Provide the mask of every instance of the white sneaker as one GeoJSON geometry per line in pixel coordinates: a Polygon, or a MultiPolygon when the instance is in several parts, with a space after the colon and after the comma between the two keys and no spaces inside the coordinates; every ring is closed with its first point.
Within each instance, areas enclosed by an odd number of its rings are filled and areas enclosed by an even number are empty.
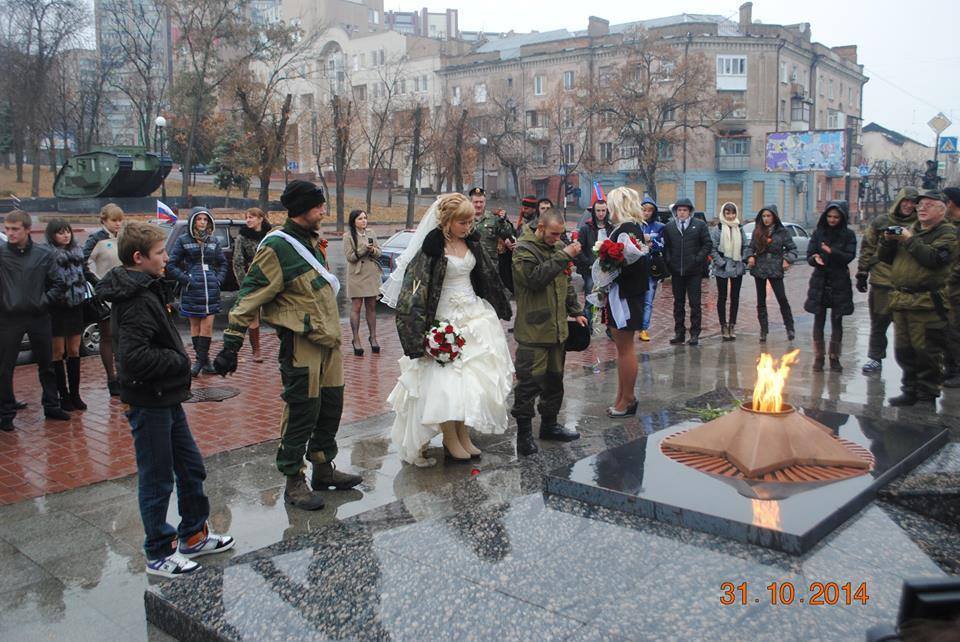
{"type": "Polygon", "coordinates": [[[235,544],[235,540],[232,536],[226,535],[221,535],[210,532],[207,524],[204,524],[203,530],[197,534],[198,540],[191,545],[188,541],[181,540],[179,546],[179,553],[186,558],[193,558],[205,555],[219,553],[233,548],[235,544]]]}
{"type": "Polygon", "coordinates": [[[146,573],[167,578],[176,578],[191,574],[202,567],[198,564],[185,557],[178,552],[174,552],[169,556],[155,560],[147,560],[146,573]]]}

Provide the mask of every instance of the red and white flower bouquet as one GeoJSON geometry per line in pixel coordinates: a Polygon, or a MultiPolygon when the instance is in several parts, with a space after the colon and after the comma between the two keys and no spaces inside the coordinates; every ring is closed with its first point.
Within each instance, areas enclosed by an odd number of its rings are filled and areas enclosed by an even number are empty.
{"type": "Polygon", "coordinates": [[[439,365],[444,366],[460,357],[465,340],[457,328],[449,322],[438,321],[428,330],[424,340],[425,353],[433,358],[439,365]]]}

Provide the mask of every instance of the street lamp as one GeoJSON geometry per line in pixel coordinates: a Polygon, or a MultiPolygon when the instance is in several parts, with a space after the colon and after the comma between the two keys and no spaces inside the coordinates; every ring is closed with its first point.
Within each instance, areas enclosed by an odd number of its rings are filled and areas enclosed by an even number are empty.
{"type": "Polygon", "coordinates": [[[485,149],[488,141],[485,137],[481,137],[478,141],[481,149],[481,188],[485,190],[485,149]]]}
{"type": "Polygon", "coordinates": [[[161,180],[161,198],[166,202],[165,179],[166,174],[163,170],[164,154],[164,130],[167,124],[166,120],[162,115],[155,118],[155,124],[159,135],[160,143],[160,156],[161,180]]]}

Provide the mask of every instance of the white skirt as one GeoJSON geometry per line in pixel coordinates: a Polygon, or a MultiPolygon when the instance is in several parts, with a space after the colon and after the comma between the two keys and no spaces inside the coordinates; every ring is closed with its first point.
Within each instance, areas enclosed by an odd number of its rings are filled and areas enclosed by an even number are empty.
{"type": "Polygon", "coordinates": [[[505,336],[495,311],[489,303],[478,297],[457,297],[445,305],[442,301],[437,313],[438,321],[451,323],[458,328],[465,340],[460,357],[453,362],[442,366],[428,356],[413,360],[405,356],[399,360],[400,372],[397,383],[387,400],[396,414],[391,434],[403,461],[424,465],[421,452],[428,442],[441,431],[440,423],[459,420],[480,433],[499,434],[505,432],[508,422],[507,398],[512,388],[514,368],[505,336]]]}

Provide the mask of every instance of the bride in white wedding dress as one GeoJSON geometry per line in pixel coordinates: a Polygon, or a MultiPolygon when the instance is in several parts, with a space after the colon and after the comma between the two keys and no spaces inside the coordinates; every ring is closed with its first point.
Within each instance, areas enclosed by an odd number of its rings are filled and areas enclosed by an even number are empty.
{"type": "Polygon", "coordinates": [[[511,390],[514,367],[499,319],[509,320],[512,312],[494,264],[481,247],[478,235],[471,230],[475,214],[470,201],[460,193],[440,196],[426,213],[408,247],[398,260],[396,269],[382,287],[383,301],[397,310],[397,327],[405,356],[400,359],[400,376],[388,399],[396,415],[391,434],[403,461],[425,467],[435,462],[423,455],[428,442],[441,432],[447,461],[469,461],[482,455],[470,438],[470,428],[482,433],[502,434],[508,425],[507,397],[511,390]],[[436,321],[453,324],[465,340],[460,357],[442,366],[424,351],[424,337],[436,321]]]}

